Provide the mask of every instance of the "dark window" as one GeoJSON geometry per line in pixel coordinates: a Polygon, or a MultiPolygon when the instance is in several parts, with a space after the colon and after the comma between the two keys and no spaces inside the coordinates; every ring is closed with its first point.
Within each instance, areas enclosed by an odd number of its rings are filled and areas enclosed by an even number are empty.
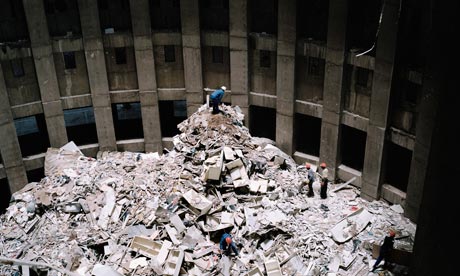
{"type": "Polygon", "coordinates": [[[25,75],[22,59],[13,59],[12,61],[11,59],[11,64],[14,77],[21,77],[25,75]]]}
{"type": "Polygon", "coordinates": [[[356,84],[360,86],[366,87],[368,86],[369,70],[363,68],[357,67],[356,74],[356,84]]]}
{"type": "Polygon", "coordinates": [[[223,63],[223,48],[224,47],[214,46],[212,48],[212,62],[215,63],[223,63]]]}
{"type": "Polygon", "coordinates": [[[82,145],[94,143],[98,142],[93,107],[83,107],[85,108],[80,108],[64,110],[64,116],[65,124],[69,141],[73,141],[78,145],[82,145]],[[81,134],[84,133],[84,135],[81,134]]]}
{"type": "Polygon", "coordinates": [[[417,104],[418,97],[420,86],[414,83],[408,82],[407,83],[407,84],[405,92],[405,101],[411,104],[417,104]]]}
{"type": "Polygon", "coordinates": [[[308,74],[311,75],[315,76],[319,76],[321,75],[320,68],[320,59],[313,57],[309,57],[308,60],[308,74]]]}
{"type": "Polygon", "coordinates": [[[7,178],[2,178],[4,179],[0,179],[0,215],[4,213],[9,205],[9,203],[11,199],[11,193],[8,181],[7,182],[7,178]]]}
{"type": "Polygon", "coordinates": [[[177,125],[187,118],[187,113],[186,102],[184,99],[179,101],[159,101],[160,119],[161,128],[162,136],[167,137],[172,137],[175,135],[180,133],[178,129],[177,130],[177,125]]]}
{"type": "Polygon", "coordinates": [[[270,68],[271,66],[270,51],[262,50],[260,50],[260,67],[263,67],[270,68]]]}
{"type": "Polygon", "coordinates": [[[116,46],[115,51],[116,64],[125,64],[127,63],[127,59],[126,48],[124,47],[117,47],[116,46]]]}
{"type": "Polygon", "coordinates": [[[14,120],[17,135],[21,151],[23,157],[45,152],[46,152],[48,147],[50,146],[44,114],[36,114],[38,115],[27,117],[19,118],[14,120]]]}
{"type": "Polygon", "coordinates": [[[268,138],[274,140],[276,139],[276,109],[270,108],[261,107],[252,105],[249,110],[250,114],[249,119],[250,133],[255,137],[263,137],[268,138]]]}
{"type": "Polygon", "coordinates": [[[75,52],[63,52],[63,56],[65,65],[65,69],[75,69],[76,67],[75,52]]]}
{"type": "Polygon", "coordinates": [[[321,119],[314,117],[296,113],[295,116],[295,127],[294,131],[295,135],[295,146],[297,151],[315,156],[319,156],[320,143],[321,133],[321,119]]]}
{"type": "Polygon", "coordinates": [[[99,7],[99,9],[106,10],[108,9],[108,0],[100,0],[98,1],[99,7]]]}
{"type": "Polygon", "coordinates": [[[140,103],[138,102],[136,103],[127,103],[113,104],[112,107],[113,118],[115,131],[116,141],[121,140],[139,138],[143,138],[143,132],[142,117],[140,103]]]}
{"type": "Polygon", "coordinates": [[[165,62],[175,62],[175,46],[173,45],[166,45],[165,44],[164,49],[165,62]]]}

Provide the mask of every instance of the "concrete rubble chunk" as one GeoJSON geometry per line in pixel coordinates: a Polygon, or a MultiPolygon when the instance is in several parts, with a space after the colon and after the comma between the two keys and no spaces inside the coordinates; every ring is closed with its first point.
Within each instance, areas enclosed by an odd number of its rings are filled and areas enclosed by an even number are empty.
{"type": "Polygon", "coordinates": [[[141,275],[250,275],[363,275],[363,270],[373,263],[374,254],[389,228],[396,230],[395,251],[400,256],[408,256],[412,250],[416,226],[401,215],[401,206],[390,206],[384,201],[364,201],[351,180],[344,184],[330,184],[330,196],[323,201],[319,195],[319,178],[313,182],[314,197],[309,198],[298,189],[307,174],[305,166],[296,164],[292,158],[279,149],[274,141],[266,138],[252,137],[242,121],[244,115],[230,106],[222,105],[223,114],[213,115],[205,104],[177,126],[181,133],[173,137],[173,147],[163,153],[111,152],[99,151],[96,159],[83,156],[73,142],[59,149],[50,148],[45,157],[46,177],[39,182],[30,183],[13,195],[10,205],[0,217],[0,248],[5,258],[22,261],[19,265],[0,264],[0,275],[16,275],[24,264],[32,272],[36,263],[47,264],[48,275],[61,276],[64,271],[80,275],[141,275]],[[222,233],[230,233],[239,251],[238,257],[221,255],[218,247],[222,233]]]}

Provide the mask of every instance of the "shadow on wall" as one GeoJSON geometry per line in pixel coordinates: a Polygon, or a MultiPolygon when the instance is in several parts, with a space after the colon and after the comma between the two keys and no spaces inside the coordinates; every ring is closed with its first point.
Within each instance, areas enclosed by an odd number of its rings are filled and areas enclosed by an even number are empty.
{"type": "Polygon", "coordinates": [[[9,188],[9,184],[6,178],[2,179],[0,179],[0,214],[3,214],[8,206],[9,206],[9,202],[11,197],[11,193],[9,188]]]}

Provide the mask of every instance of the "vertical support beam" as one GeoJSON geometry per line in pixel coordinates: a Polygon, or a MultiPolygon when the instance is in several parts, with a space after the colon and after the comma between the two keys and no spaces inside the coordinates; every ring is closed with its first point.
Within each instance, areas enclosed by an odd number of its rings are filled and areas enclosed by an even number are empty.
{"type": "Polygon", "coordinates": [[[370,107],[370,114],[366,145],[361,196],[366,199],[379,199],[382,182],[384,161],[384,150],[385,136],[388,122],[389,105],[392,79],[396,47],[396,42],[398,27],[400,0],[386,0],[383,10],[383,15],[377,42],[374,73],[370,107]]]}
{"type": "Polygon", "coordinates": [[[96,125],[99,147],[100,151],[116,151],[116,142],[109,91],[107,75],[103,45],[100,27],[97,0],[78,0],[83,37],[83,43],[84,47],[93,107],[96,125]]]}
{"type": "MultiPolygon", "coordinates": [[[[449,90],[445,83],[449,83],[449,77],[446,77],[445,71],[451,70],[443,63],[448,62],[448,58],[441,57],[439,53],[451,53],[445,50],[443,42],[451,37],[444,36],[444,30],[448,30],[443,24],[433,25],[432,3],[422,2],[423,8],[422,25],[425,32],[423,36],[425,43],[424,50],[427,54],[426,62],[423,74],[423,81],[416,125],[416,133],[414,149],[413,151],[406,195],[404,215],[417,224],[423,196],[425,192],[425,185],[429,186],[431,180],[428,172],[430,160],[436,155],[432,153],[432,144],[435,143],[436,136],[440,137],[436,125],[439,127],[439,116],[447,114],[455,109],[451,109],[446,113],[440,108],[440,104],[446,105],[446,94],[443,93],[441,98],[441,91],[449,90]],[[435,37],[441,33],[441,37],[435,37]]],[[[445,14],[437,14],[444,20],[450,23],[449,19],[445,18],[445,14]]],[[[436,162],[442,162],[442,168],[445,164],[445,160],[433,161],[436,162]]],[[[437,177],[435,177],[435,183],[439,183],[437,177]]],[[[451,102],[457,103],[448,98],[451,102]]],[[[422,217],[427,214],[421,214],[422,217]]]]}
{"type": "Polygon", "coordinates": [[[296,38],[296,0],[287,0],[285,1],[278,1],[278,25],[277,48],[277,63],[276,86],[277,90],[276,111],[276,142],[278,147],[289,155],[293,154],[294,118],[295,96],[295,60],[296,38]]]}
{"type": "Polygon", "coordinates": [[[330,180],[334,180],[336,176],[337,168],[339,164],[341,134],[340,127],[342,108],[343,82],[344,67],[346,46],[346,33],[348,6],[347,1],[337,0],[331,0],[329,6],[327,45],[325,67],[325,74],[323,92],[323,105],[320,146],[320,161],[326,163],[329,170],[329,176],[330,180]]]}
{"type": "Polygon", "coordinates": [[[248,10],[247,5],[247,0],[233,0],[229,2],[229,26],[230,62],[230,75],[231,97],[232,105],[239,105],[245,116],[245,125],[248,126],[249,122],[249,87],[248,54],[248,45],[247,14],[248,10]]]}
{"type": "Polygon", "coordinates": [[[146,152],[157,152],[162,153],[162,139],[160,120],[158,101],[157,86],[152,42],[151,35],[151,27],[149,11],[149,0],[130,0],[130,5],[133,33],[135,55],[141,107],[145,149],[146,152]]]}
{"type": "Polygon", "coordinates": [[[13,117],[9,100],[2,67],[0,62],[0,138],[0,152],[3,160],[3,164],[5,169],[9,184],[11,193],[18,191],[28,183],[26,172],[24,165],[14,123],[13,117]]]}
{"type": "Polygon", "coordinates": [[[52,50],[44,8],[43,1],[27,0],[23,0],[26,18],[29,30],[32,50],[34,61],[41,97],[50,143],[51,147],[61,147],[68,141],[60,95],[53,56],[52,50]]]}
{"type": "Polygon", "coordinates": [[[441,90],[440,83],[433,80],[433,75],[437,74],[435,73],[430,63],[425,71],[422,92],[421,101],[419,105],[419,111],[416,126],[416,133],[414,150],[413,150],[405,202],[405,216],[417,223],[418,212],[422,197],[431,147],[432,138],[436,121],[439,97],[439,91],[441,90]]]}
{"type": "Polygon", "coordinates": [[[184,64],[184,76],[186,93],[187,111],[188,117],[192,114],[203,104],[204,100],[202,73],[201,45],[200,36],[199,0],[181,0],[180,3],[181,16],[182,32],[183,60],[184,64]]]}

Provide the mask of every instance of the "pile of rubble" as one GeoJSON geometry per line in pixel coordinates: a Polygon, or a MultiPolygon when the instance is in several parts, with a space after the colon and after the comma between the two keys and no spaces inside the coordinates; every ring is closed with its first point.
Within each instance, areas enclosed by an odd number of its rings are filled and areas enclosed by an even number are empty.
{"type": "Polygon", "coordinates": [[[358,189],[351,186],[330,185],[328,199],[319,199],[319,184],[314,182],[315,197],[309,198],[298,188],[307,175],[304,166],[299,166],[268,139],[252,137],[242,123],[243,115],[237,108],[222,106],[222,114],[212,115],[206,106],[202,106],[198,111],[178,126],[181,133],[173,138],[174,148],[165,153],[99,152],[97,159],[85,157],[72,142],[60,149],[49,149],[46,155],[45,176],[39,183],[30,183],[13,195],[11,204],[0,218],[0,264],[0,275],[18,275],[31,267],[37,270],[48,270],[48,275],[249,275],[359,275],[372,265],[372,246],[381,241],[389,228],[395,229],[401,239],[396,240],[395,247],[411,251],[416,226],[401,216],[401,210],[382,201],[368,202],[360,198],[358,189]],[[240,252],[238,257],[219,255],[219,238],[225,232],[232,235],[240,252]]]}

